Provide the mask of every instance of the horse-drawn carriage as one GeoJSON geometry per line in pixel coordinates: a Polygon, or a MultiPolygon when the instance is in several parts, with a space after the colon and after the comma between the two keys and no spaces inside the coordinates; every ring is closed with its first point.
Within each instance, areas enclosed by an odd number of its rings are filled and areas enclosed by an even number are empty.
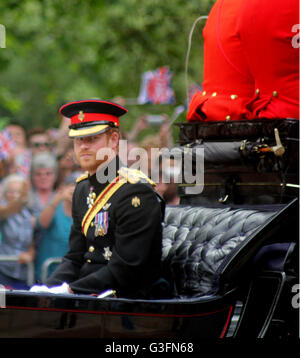
{"type": "Polygon", "coordinates": [[[116,297],[101,297],[73,294],[69,295],[12,291],[5,291],[5,308],[0,310],[0,337],[73,337],[179,339],[187,341],[209,338],[238,337],[242,338],[269,337],[298,337],[299,322],[296,308],[291,304],[298,281],[298,121],[288,120],[249,122],[218,122],[203,124],[180,123],[179,144],[181,148],[189,148],[193,157],[193,147],[205,146],[210,159],[204,163],[204,190],[198,194],[191,194],[185,189],[194,185],[182,183],[179,187],[180,205],[167,207],[163,233],[163,265],[165,278],[172,285],[172,296],[145,300],[116,297]],[[275,147],[274,128],[279,130],[281,143],[285,151],[280,157],[265,149],[275,147]],[[236,142],[240,143],[238,149],[232,150],[232,145],[236,148],[236,142]],[[230,159],[224,161],[226,154],[230,159]]]}

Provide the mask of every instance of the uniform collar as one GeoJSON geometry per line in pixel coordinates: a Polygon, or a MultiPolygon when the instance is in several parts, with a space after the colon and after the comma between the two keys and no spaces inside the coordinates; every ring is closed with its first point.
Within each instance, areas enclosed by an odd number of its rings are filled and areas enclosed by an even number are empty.
{"type": "Polygon", "coordinates": [[[109,183],[111,182],[117,177],[119,168],[123,166],[118,155],[117,155],[106,165],[105,166],[98,169],[96,173],[88,177],[89,181],[90,181],[90,185],[96,188],[100,186],[105,186],[109,183]]]}

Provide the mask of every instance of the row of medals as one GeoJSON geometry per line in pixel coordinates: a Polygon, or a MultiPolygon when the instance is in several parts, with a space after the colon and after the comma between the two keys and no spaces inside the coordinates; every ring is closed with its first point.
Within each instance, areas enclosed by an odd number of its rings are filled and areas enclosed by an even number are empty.
{"type": "MultiPolygon", "coordinates": [[[[107,234],[108,224],[108,213],[103,213],[105,212],[100,211],[95,217],[93,224],[95,228],[95,237],[99,236],[103,237],[107,234]],[[100,217],[104,218],[102,217],[106,214],[106,225],[101,225],[101,222],[100,217]]],[[[95,189],[91,186],[90,191],[90,192],[87,198],[87,204],[89,209],[93,206],[96,198],[96,194],[93,190],[95,189]]],[[[112,252],[111,252],[109,247],[105,247],[104,250],[105,251],[103,255],[104,256],[106,260],[111,260],[110,259],[112,252]]],[[[106,204],[102,209],[107,210],[110,205],[111,204],[106,204]]]]}
{"type": "MultiPolygon", "coordinates": [[[[103,237],[107,234],[108,224],[108,213],[106,212],[100,211],[100,212],[96,214],[95,219],[93,223],[93,225],[95,228],[95,237],[99,236],[103,237]],[[104,216],[107,216],[106,225],[102,225],[103,220],[104,216]]],[[[94,205],[96,197],[96,193],[92,190],[95,188],[91,187],[90,192],[87,198],[87,204],[89,209],[94,205]]],[[[103,210],[107,210],[108,206],[109,205],[103,206],[103,210]]]]}

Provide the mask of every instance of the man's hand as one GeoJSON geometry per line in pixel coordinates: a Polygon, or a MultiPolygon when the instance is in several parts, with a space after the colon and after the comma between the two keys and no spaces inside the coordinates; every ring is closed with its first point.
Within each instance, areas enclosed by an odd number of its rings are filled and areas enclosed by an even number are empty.
{"type": "Polygon", "coordinates": [[[27,180],[26,182],[24,182],[21,190],[19,199],[24,205],[27,202],[30,188],[30,184],[27,180]]]}
{"type": "Polygon", "coordinates": [[[33,261],[34,257],[34,255],[31,251],[28,251],[20,253],[19,257],[18,258],[18,262],[20,263],[27,264],[33,261]]]}
{"type": "Polygon", "coordinates": [[[57,294],[69,294],[73,293],[73,292],[69,286],[65,281],[63,284],[59,286],[55,286],[50,288],[44,285],[35,285],[31,287],[29,291],[31,292],[35,292],[36,293],[41,292],[57,294]]]}

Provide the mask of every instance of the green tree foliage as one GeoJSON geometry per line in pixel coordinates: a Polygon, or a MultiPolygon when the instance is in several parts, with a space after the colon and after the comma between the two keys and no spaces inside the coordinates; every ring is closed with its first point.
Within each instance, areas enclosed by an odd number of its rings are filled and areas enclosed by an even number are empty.
{"type": "MultiPolygon", "coordinates": [[[[58,126],[58,118],[57,111],[60,105],[70,100],[90,98],[100,98],[111,99],[116,96],[134,99],[138,96],[142,73],[168,64],[173,74],[172,84],[176,94],[176,104],[183,104],[185,100],[184,68],[189,33],[195,19],[202,15],[207,15],[214,1],[210,0],[174,0],[170,1],[156,0],[88,0],[84,1],[74,0],[63,1],[59,0],[0,0],[0,23],[6,27],[6,49],[0,49],[0,118],[8,117],[19,122],[27,128],[39,125],[46,127],[58,126]]],[[[193,36],[192,48],[189,64],[189,81],[202,83],[202,23],[197,26],[193,36]]],[[[172,113],[173,106],[131,106],[129,120],[146,111],[172,113]]]]}

